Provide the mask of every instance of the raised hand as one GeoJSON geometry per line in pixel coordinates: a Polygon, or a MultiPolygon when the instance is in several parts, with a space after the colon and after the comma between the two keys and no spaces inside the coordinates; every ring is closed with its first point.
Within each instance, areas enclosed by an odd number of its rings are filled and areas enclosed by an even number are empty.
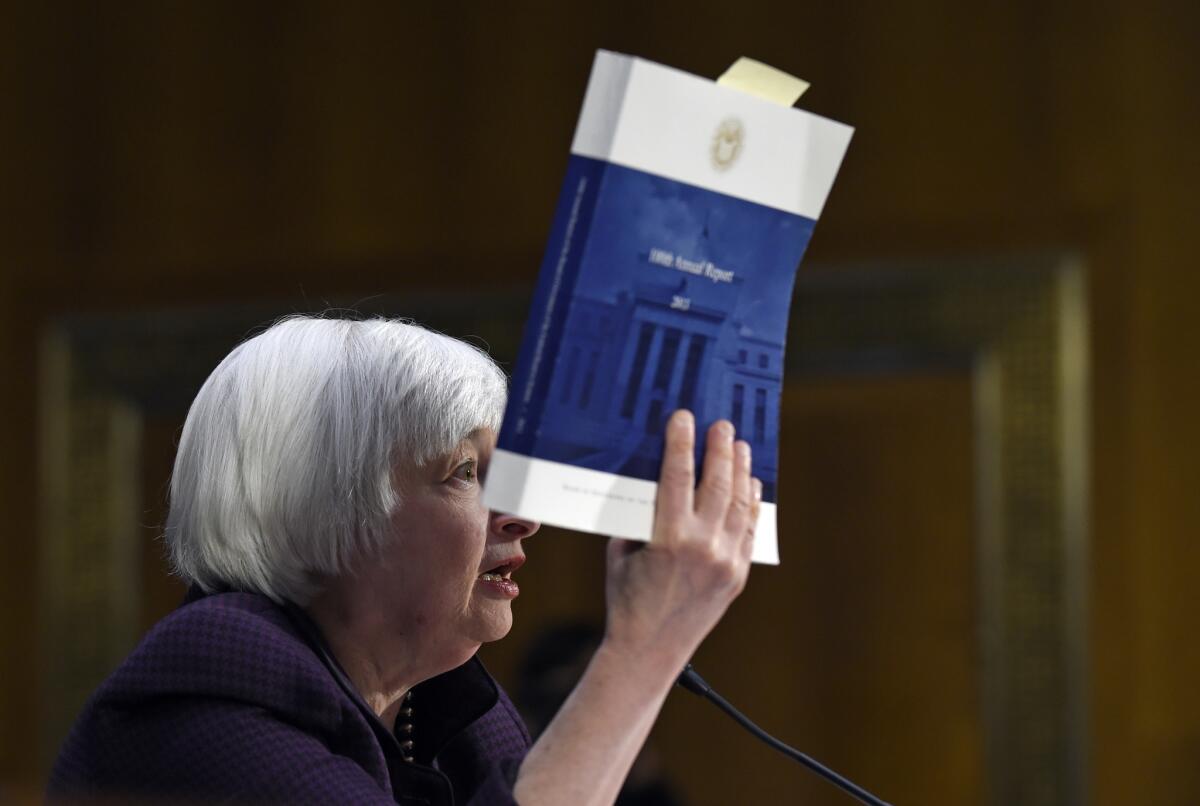
{"type": "Polygon", "coordinates": [[[516,799],[526,806],[567,803],[586,805],[611,804],[684,664],[746,584],[762,486],[752,475],[749,444],[735,441],[732,424],[722,420],[709,429],[701,486],[694,488],[694,419],[688,411],[677,411],[668,423],[652,538],[648,545],[615,539],[609,544],[607,585],[608,615],[606,635],[577,686],[529,753],[521,767],[515,790],[516,799]]]}
{"type": "Polygon", "coordinates": [[[680,409],[671,418],[667,427],[665,453],[660,477],[653,534],[648,545],[614,538],[609,545],[607,585],[608,609],[606,640],[627,650],[660,655],[664,662],[683,664],[746,585],[761,494],[761,482],[751,477],[751,451],[746,441],[734,441],[734,427],[727,421],[718,421],[709,428],[701,484],[696,489],[694,468],[695,424],[691,413],[680,409]]]}

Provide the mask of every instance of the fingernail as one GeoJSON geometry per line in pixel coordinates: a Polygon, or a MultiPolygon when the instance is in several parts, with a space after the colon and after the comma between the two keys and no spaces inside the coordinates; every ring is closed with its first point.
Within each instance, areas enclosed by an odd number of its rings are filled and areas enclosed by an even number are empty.
{"type": "Polygon", "coordinates": [[[672,424],[674,428],[681,430],[686,430],[690,432],[694,426],[694,418],[691,412],[685,409],[679,409],[672,415],[672,424]]]}
{"type": "Polygon", "coordinates": [[[744,441],[740,441],[735,444],[739,462],[744,465],[748,465],[751,464],[751,449],[748,443],[744,441]]]}
{"type": "Polygon", "coordinates": [[[722,420],[717,422],[717,428],[718,436],[723,439],[732,439],[734,435],[734,430],[732,424],[726,420],[722,420]]]}
{"type": "Polygon", "coordinates": [[[757,478],[753,478],[753,491],[755,502],[762,502],[763,483],[757,478]]]}

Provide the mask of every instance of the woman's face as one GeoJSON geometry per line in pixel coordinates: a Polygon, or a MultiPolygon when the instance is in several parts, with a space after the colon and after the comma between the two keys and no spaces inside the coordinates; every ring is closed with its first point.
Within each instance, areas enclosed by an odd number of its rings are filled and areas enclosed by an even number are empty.
{"type": "Polygon", "coordinates": [[[506,635],[512,624],[511,604],[520,591],[511,574],[524,562],[522,540],[537,531],[539,524],[486,510],[482,502],[481,477],[485,474],[496,436],[490,429],[480,429],[465,438],[451,454],[426,465],[397,473],[396,483],[402,502],[393,519],[394,537],[382,563],[390,573],[386,607],[408,639],[416,638],[422,646],[462,656],[458,664],[469,658],[483,642],[494,641],[506,635]]]}

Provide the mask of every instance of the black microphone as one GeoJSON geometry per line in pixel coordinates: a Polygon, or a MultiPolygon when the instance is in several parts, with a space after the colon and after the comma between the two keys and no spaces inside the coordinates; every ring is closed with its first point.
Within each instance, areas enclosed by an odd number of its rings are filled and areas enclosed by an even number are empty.
{"type": "Polygon", "coordinates": [[[871,806],[890,806],[886,802],[875,796],[856,784],[813,759],[770,735],[756,725],[716,692],[711,687],[688,663],[684,668],[677,681],[679,685],[691,692],[712,702],[755,736],[773,748],[792,758],[862,802],[871,806]]]}

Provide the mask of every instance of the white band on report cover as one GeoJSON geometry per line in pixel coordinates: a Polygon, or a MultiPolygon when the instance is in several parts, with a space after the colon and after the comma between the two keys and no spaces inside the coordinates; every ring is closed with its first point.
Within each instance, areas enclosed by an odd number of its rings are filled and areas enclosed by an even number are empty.
{"type": "MultiPolygon", "coordinates": [[[[484,503],[490,509],[502,512],[520,512],[523,516],[549,525],[601,533],[629,539],[648,541],[651,535],[657,486],[656,482],[526,456],[497,448],[491,457],[484,492],[484,503]]],[[[752,557],[755,563],[779,565],[776,525],[776,507],[774,503],[762,502],[760,510],[752,557]]]]}

